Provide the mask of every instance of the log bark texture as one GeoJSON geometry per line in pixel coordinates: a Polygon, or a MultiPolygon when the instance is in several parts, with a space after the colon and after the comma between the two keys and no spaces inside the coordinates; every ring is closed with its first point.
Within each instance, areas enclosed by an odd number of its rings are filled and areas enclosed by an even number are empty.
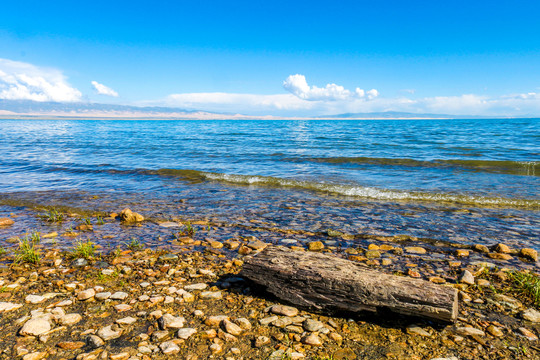
{"type": "Polygon", "coordinates": [[[355,313],[363,311],[375,311],[379,308],[387,308],[394,312],[407,315],[423,317],[440,321],[455,322],[458,311],[458,301],[457,290],[451,287],[438,285],[424,280],[386,274],[368,269],[364,265],[333,256],[320,253],[295,251],[277,246],[269,246],[257,255],[249,257],[245,260],[241,274],[244,277],[266,288],[268,292],[285,301],[298,306],[329,313],[344,312],[355,313]]]}

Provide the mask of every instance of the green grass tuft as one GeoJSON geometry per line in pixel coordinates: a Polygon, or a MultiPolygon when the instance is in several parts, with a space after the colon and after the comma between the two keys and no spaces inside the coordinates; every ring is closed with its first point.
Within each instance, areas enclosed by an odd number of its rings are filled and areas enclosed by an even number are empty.
{"type": "Polygon", "coordinates": [[[128,243],[124,243],[129,250],[136,251],[140,250],[144,248],[144,246],[139,240],[135,238],[131,238],[129,242],[128,243]]]}
{"type": "Polygon", "coordinates": [[[75,242],[75,243],[70,255],[74,258],[79,258],[90,259],[94,257],[95,255],[95,245],[93,242],[89,241],[84,242],[81,240],[79,240],[75,242]]]}
{"type": "Polygon", "coordinates": [[[540,276],[534,273],[521,271],[511,271],[507,272],[509,280],[514,284],[512,290],[518,293],[522,296],[531,300],[537,308],[540,308],[540,276]]]}
{"type": "Polygon", "coordinates": [[[39,249],[36,248],[36,242],[33,241],[33,238],[27,235],[24,239],[19,239],[19,247],[15,251],[15,263],[27,263],[36,264],[40,262],[41,258],[39,249]]]}
{"type": "Polygon", "coordinates": [[[64,214],[53,208],[48,210],[40,215],[39,216],[41,219],[45,221],[54,223],[61,222],[64,220],[65,216],[64,214]]]}

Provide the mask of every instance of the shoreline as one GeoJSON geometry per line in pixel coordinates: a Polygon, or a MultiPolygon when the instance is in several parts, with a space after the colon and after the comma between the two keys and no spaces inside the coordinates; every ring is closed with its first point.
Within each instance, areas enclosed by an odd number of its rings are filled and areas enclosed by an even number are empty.
{"type": "MultiPolygon", "coordinates": [[[[459,290],[459,319],[454,326],[398,316],[368,315],[353,319],[330,316],[302,310],[291,316],[275,313],[270,306],[283,304],[237,277],[244,257],[252,255],[266,246],[277,246],[272,241],[251,235],[239,236],[224,240],[217,235],[226,228],[215,224],[186,220],[151,222],[147,220],[122,225],[115,216],[97,218],[88,214],[65,214],[61,222],[48,221],[33,209],[13,208],[8,217],[14,223],[0,227],[3,240],[22,236],[20,225],[28,221],[40,221],[52,231],[39,234],[42,258],[38,265],[18,264],[13,266],[13,253],[2,254],[0,303],[13,304],[17,308],[2,312],[0,336],[5,341],[2,356],[30,359],[140,359],[180,357],[193,360],[213,357],[219,359],[387,359],[433,359],[528,358],[540,357],[539,335],[540,323],[524,319],[536,308],[531,299],[515,289],[512,272],[538,274],[537,254],[534,250],[510,249],[503,244],[490,248],[478,246],[450,246],[446,244],[422,244],[409,237],[367,237],[356,247],[341,248],[338,241],[346,234],[326,232],[327,241],[317,241],[321,235],[306,236],[306,242],[286,245],[292,251],[320,251],[342,257],[385,273],[420,278],[459,290]],[[119,228],[118,236],[100,234],[116,245],[108,249],[97,246],[93,257],[73,256],[73,248],[63,241],[61,247],[50,239],[65,237],[82,244],[93,240],[106,226],[119,228]],[[39,334],[20,336],[27,322],[46,318],[49,329],[39,334]],[[164,313],[183,318],[180,335],[177,328],[159,325],[164,313]],[[62,222],[69,220],[78,223],[72,234],[63,231],[62,222]],[[170,242],[158,229],[175,232],[179,235],[170,242]],[[153,238],[163,244],[150,250],[144,243],[153,238]],[[86,300],[79,299],[85,291],[94,294],[86,300]],[[463,278],[466,270],[473,278],[463,278]],[[214,316],[228,316],[228,321],[214,316]]],[[[34,229],[24,228],[29,236],[34,229]]]]}

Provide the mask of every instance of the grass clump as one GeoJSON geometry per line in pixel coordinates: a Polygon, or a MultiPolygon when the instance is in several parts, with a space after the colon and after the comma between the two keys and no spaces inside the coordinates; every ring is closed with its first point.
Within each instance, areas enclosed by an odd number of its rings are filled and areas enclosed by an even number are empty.
{"type": "Polygon", "coordinates": [[[52,208],[43,213],[39,216],[41,219],[45,221],[54,223],[61,222],[64,220],[65,216],[64,214],[60,212],[56,209],[52,208]]]}
{"type": "Polygon", "coordinates": [[[131,240],[127,243],[125,243],[126,246],[129,250],[136,251],[140,250],[144,248],[144,246],[139,240],[135,238],[131,238],[131,240]]]}
{"type": "Polygon", "coordinates": [[[36,248],[36,243],[32,237],[27,235],[24,239],[19,239],[19,247],[15,251],[15,263],[25,263],[36,264],[40,262],[41,258],[39,249],[36,248]]]}
{"type": "Polygon", "coordinates": [[[531,300],[537,308],[540,308],[540,276],[534,273],[522,271],[510,271],[507,273],[509,279],[512,283],[512,290],[524,297],[531,300]]]}
{"type": "Polygon", "coordinates": [[[94,257],[95,255],[95,245],[93,242],[89,241],[84,242],[81,240],[79,240],[75,242],[75,243],[70,255],[73,258],[79,258],[90,259],[94,257]]]}

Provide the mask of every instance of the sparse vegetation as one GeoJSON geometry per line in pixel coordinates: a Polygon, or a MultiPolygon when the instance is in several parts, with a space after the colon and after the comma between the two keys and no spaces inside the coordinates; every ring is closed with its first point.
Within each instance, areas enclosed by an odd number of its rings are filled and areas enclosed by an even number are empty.
{"type": "Polygon", "coordinates": [[[65,216],[63,213],[54,208],[50,209],[38,216],[45,221],[54,223],[61,222],[64,220],[65,216]]]}
{"type": "Polygon", "coordinates": [[[509,279],[513,285],[512,290],[518,293],[522,296],[531,300],[537,308],[540,308],[540,276],[536,274],[531,272],[519,271],[511,271],[507,273],[509,279]]]}
{"type": "Polygon", "coordinates": [[[94,257],[95,255],[95,245],[93,242],[89,241],[84,242],[81,240],[79,240],[75,242],[75,243],[70,255],[74,258],[79,258],[90,259],[94,257]]]}
{"type": "Polygon", "coordinates": [[[140,250],[144,248],[144,246],[139,240],[135,238],[131,238],[131,240],[127,243],[125,243],[126,247],[131,250],[134,251],[140,250]]]}
{"type": "Polygon", "coordinates": [[[82,220],[84,224],[88,225],[92,225],[92,223],[90,219],[91,218],[86,217],[85,216],[82,220]]]}
{"type": "Polygon", "coordinates": [[[26,263],[35,264],[39,263],[40,259],[41,259],[40,255],[40,251],[36,247],[37,242],[34,242],[32,237],[27,235],[23,239],[19,239],[19,247],[15,251],[15,263],[26,263]]]}
{"type": "Polygon", "coordinates": [[[7,250],[3,247],[0,246],[0,256],[1,256],[7,253],[7,250]]]}
{"type": "Polygon", "coordinates": [[[96,218],[96,221],[97,225],[104,225],[105,222],[104,221],[102,217],[98,215],[96,218]]]}

